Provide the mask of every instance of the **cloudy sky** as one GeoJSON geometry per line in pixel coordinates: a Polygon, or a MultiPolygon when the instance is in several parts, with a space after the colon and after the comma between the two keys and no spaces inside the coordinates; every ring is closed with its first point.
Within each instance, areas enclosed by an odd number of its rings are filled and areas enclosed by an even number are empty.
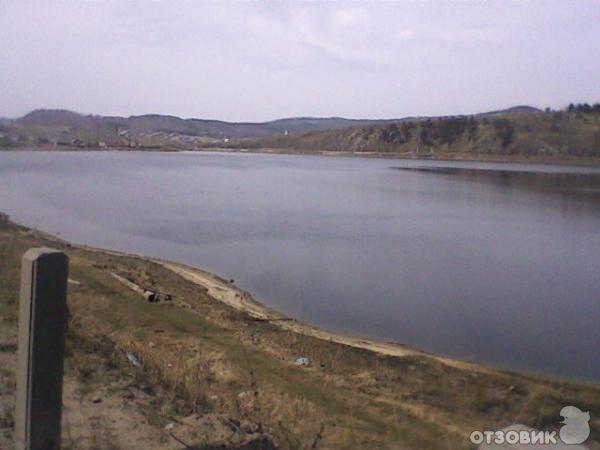
{"type": "Polygon", "coordinates": [[[190,117],[255,121],[292,116],[342,116],[358,118],[381,118],[478,112],[520,104],[561,107],[572,101],[600,101],[600,0],[503,0],[279,2],[127,1],[75,1],[39,2],[0,0],[0,116],[16,117],[39,107],[66,108],[85,113],[129,115],[154,112],[190,117]]]}

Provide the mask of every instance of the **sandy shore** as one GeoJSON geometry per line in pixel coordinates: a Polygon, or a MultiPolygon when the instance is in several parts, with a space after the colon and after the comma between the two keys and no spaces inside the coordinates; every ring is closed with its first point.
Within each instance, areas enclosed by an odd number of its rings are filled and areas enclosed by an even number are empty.
{"type": "Polygon", "coordinates": [[[319,328],[282,315],[278,312],[267,307],[256,301],[249,293],[238,287],[209,272],[182,264],[150,258],[141,258],[157,263],[190,281],[207,289],[211,297],[228,305],[237,310],[243,311],[258,320],[269,321],[282,329],[314,337],[320,339],[374,352],[379,354],[399,357],[411,355],[417,355],[430,357],[450,366],[469,370],[485,371],[485,368],[477,364],[432,354],[411,347],[404,344],[366,339],[323,330],[319,328]]]}
{"type": "MultiPolygon", "coordinates": [[[[383,355],[400,357],[414,355],[429,357],[450,366],[458,368],[479,371],[488,371],[485,367],[478,364],[433,354],[401,343],[368,339],[327,331],[286,316],[262,304],[255,299],[245,290],[209,271],[183,264],[133,253],[75,244],[49,233],[17,224],[24,229],[38,234],[48,239],[74,248],[121,257],[130,257],[157,264],[175,273],[185,279],[207,290],[208,295],[214,299],[248,315],[259,321],[267,321],[277,326],[281,329],[313,337],[319,339],[373,352],[383,355]]],[[[8,214],[0,212],[2,216],[14,223],[8,214]]]]}
{"type": "MultiPolygon", "coordinates": [[[[373,352],[383,355],[399,357],[414,355],[432,358],[446,365],[458,368],[481,372],[489,371],[486,367],[474,363],[437,355],[400,343],[362,338],[324,330],[312,325],[301,322],[296,319],[285,316],[277,311],[262,304],[251,296],[248,292],[215,274],[202,269],[171,261],[148,257],[142,255],[116,251],[87,246],[75,246],[89,251],[96,252],[117,256],[124,256],[137,258],[143,261],[158,264],[197,285],[206,289],[209,296],[239,311],[243,311],[256,320],[269,322],[281,329],[313,337],[319,339],[373,352]]],[[[45,234],[50,238],[58,239],[54,236],[45,234]]]]}
{"type": "MultiPolygon", "coordinates": [[[[488,368],[479,364],[434,354],[403,344],[394,342],[369,339],[328,331],[283,315],[277,311],[262,304],[251,296],[251,294],[232,283],[208,271],[180,263],[142,255],[84,245],[75,244],[54,235],[18,224],[22,228],[38,234],[50,240],[84,250],[120,257],[129,257],[160,265],[187,280],[207,290],[209,296],[239,311],[243,311],[256,320],[270,322],[281,329],[313,337],[319,339],[373,352],[383,355],[400,357],[414,355],[429,357],[446,365],[462,369],[481,372],[489,372],[488,368]]],[[[0,212],[4,216],[12,221],[8,215],[0,212]]]]}
{"type": "MultiPolygon", "coordinates": [[[[476,363],[452,358],[427,352],[401,343],[363,338],[325,330],[284,315],[279,312],[264,305],[252,297],[250,293],[228,281],[211,272],[184,264],[138,254],[84,245],[75,244],[49,233],[17,224],[24,229],[37,233],[47,239],[80,249],[120,257],[129,257],[160,265],[187,280],[207,290],[209,296],[239,311],[243,311],[256,320],[272,323],[281,329],[313,337],[319,339],[373,352],[378,354],[399,357],[414,355],[428,357],[449,366],[465,370],[481,372],[488,372],[492,369],[476,363]]],[[[0,213],[14,223],[8,214],[0,213]]]]}

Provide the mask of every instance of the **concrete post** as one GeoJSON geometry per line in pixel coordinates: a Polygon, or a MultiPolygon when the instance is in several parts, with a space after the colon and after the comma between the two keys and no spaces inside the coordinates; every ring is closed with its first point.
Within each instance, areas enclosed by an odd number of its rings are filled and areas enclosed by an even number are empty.
{"type": "Polygon", "coordinates": [[[22,265],[19,318],[16,406],[15,411],[15,450],[60,450],[64,343],[67,313],[66,296],[68,273],[68,258],[64,253],[48,248],[35,248],[28,251],[23,255],[22,265]]]}

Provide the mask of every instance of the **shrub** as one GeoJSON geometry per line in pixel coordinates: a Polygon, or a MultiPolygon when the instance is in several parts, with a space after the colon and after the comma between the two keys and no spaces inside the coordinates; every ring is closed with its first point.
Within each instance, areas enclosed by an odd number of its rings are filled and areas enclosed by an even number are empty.
{"type": "Polygon", "coordinates": [[[496,119],[493,123],[494,129],[495,127],[497,137],[501,139],[502,147],[504,148],[508,146],[512,142],[514,134],[514,127],[510,120],[506,119],[496,119]]]}

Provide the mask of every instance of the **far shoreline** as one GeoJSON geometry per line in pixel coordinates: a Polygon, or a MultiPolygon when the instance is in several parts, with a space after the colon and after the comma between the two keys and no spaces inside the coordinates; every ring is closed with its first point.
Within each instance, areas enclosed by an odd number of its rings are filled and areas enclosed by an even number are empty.
{"type": "Polygon", "coordinates": [[[301,150],[277,148],[247,148],[213,147],[191,148],[163,147],[109,147],[41,146],[26,146],[22,147],[1,147],[0,152],[100,152],[177,153],[210,153],[251,154],[310,156],[321,156],[325,157],[381,159],[429,162],[473,162],[507,164],[530,164],[554,166],[592,168],[600,167],[600,158],[574,158],[520,157],[493,155],[473,155],[464,153],[449,155],[422,156],[412,153],[400,153],[361,151],[301,150]]]}

